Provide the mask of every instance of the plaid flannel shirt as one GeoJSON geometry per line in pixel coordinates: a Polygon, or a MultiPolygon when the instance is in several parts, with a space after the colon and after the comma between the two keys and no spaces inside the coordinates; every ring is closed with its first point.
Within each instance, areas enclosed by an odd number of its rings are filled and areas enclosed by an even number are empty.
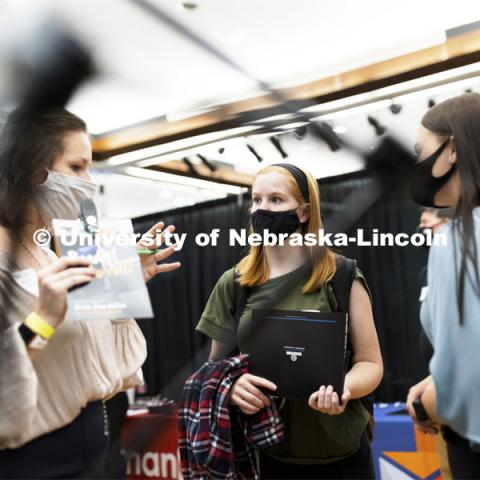
{"type": "Polygon", "coordinates": [[[274,401],[267,407],[254,415],[245,415],[235,406],[229,404],[229,391],[236,380],[243,374],[248,372],[248,355],[240,355],[215,362],[207,362],[186,381],[179,404],[179,448],[183,479],[259,479],[256,448],[266,448],[280,442],[284,437],[283,425],[274,401]]]}

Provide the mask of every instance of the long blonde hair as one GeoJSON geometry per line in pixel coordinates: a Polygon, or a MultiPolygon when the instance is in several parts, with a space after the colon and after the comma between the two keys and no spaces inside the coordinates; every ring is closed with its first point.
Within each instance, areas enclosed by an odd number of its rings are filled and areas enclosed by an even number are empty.
{"type": "MultiPolygon", "coordinates": [[[[279,166],[267,166],[258,172],[255,179],[260,175],[271,173],[278,173],[285,177],[290,192],[300,206],[309,206],[309,219],[302,226],[302,234],[312,233],[318,236],[319,230],[323,228],[320,212],[320,194],[317,182],[310,173],[303,171],[307,178],[310,202],[306,204],[297,182],[288,170],[279,166]]],[[[336,268],[335,254],[325,246],[315,245],[306,247],[312,268],[311,276],[302,289],[302,293],[309,293],[318,289],[334,276],[336,268]]],[[[260,285],[268,281],[269,275],[269,268],[263,245],[259,246],[251,246],[248,254],[238,263],[237,270],[240,276],[240,282],[241,286],[254,287],[260,285]]]]}

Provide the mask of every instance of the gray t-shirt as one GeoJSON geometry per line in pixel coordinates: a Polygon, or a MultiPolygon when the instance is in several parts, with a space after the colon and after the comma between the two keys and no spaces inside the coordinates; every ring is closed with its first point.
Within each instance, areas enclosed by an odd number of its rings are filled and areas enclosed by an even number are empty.
{"type": "MultiPolygon", "coordinates": [[[[452,225],[448,224],[438,232],[446,235],[447,246],[433,245],[430,250],[428,266],[428,290],[421,308],[421,318],[422,324],[433,345],[434,354],[429,364],[429,368],[434,380],[437,396],[436,414],[456,432],[469,440],[480,443],[480,300],[471,281],[475,278],[470,261],[465,284],[464,325],[460,325],[457,304],[456,289],[457,282],[455,270],[454,237],[452,225]]],[[[476,208],[474,214],[475,240],[480,253],[480,209],[476,208]]],[[[456,261],[458,272],[460,263],[460,238],[456,231],[456,261]]],[[[480,269],[480,256],[478,268],[480,269]]]]}

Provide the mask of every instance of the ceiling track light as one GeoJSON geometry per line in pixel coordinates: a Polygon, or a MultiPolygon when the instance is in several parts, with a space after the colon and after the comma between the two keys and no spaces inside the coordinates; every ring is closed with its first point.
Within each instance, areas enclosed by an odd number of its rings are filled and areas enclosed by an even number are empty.
{"type": "Polygon", "coordinates": [[[250,152],[254,155],[256,159],[259,163],[263,162],[263,159],[254,148],[254,147],[247,143],[246,146],[250,152]]]}
{"type": "Polygon", "coordinates": [[[294,136],[299,140],[301,140],[306,136],[307,132],[307,125],[303,125],[305,126],[298,127],[298,128],[294,130],[294,136]]]}
{"type": "Polygon", "coordinates": [[[283,148],[278,137],[273,136],[269,138],[271,142],[275,147],[280,154],[283,159],[288,158],[288,155],[283,148]]]}
{"type": "Polygon", "coordinates": [[[386,133],[387,128],[379,123],[379,121],[374,117],[369,115],[367,118],[368,123],[375,129],[375,132],[377,136],[381,136],[386,133]]]}
{"type": "Polygon", "coordinates": [[[200,154],[197,154],[197,158],[199,158],[204,165],[213,173],[214,172],[218,169],[218,167],[210,162],[206,157],[200,154]]]}
{"type": "Polygon", "coordinates": [[[199,177],[200,177],[199,173],[198,173],[193,164],[187,157],[184,157],[182,160],[187,166],[190,174],[194,177],[198,178],[199,177]]]}
{"type": "Polygon", "coordinates": [[[326,121],[316,121],[316,128],[322,130],[322,137],[324,141],[328,146],[332,152],[336,152],[336,151],[340,150],[342,142],[341,141],[335,132],[333,128],[333,123],[330,119],[326,121]]]}

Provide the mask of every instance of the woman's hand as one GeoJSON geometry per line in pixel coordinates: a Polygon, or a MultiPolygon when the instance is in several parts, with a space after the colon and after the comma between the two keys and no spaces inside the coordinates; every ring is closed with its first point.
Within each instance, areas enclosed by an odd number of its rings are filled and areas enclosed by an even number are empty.
{"type": "Polygon", "coordinates": [[[265,388],[274,392],[277,388],[275,384],[261,377],[255,376],[247,373],[238,378],[238,379],[232,387],[230,394],[230,403],[239,407],[242,412],[248,415],[256,414],[261,409],[270,405],[270,400],[258,387],[265,388]]]}
{"type": "MultiPolygon", "coordinates": [[[[177,269],[181,266],[180,262],[157,264],[160,262],[168,258],[175,252],[175,246],[170,246],[170,247],[163,249],[156,253],[150,254],[142,254],[140,257],[145,282],[147,282],[159,273],[172,271],[177,269]]],[[[174,233],[175,228],[172,224],[163,231],[164,223],[160,222],[151,227],[150,230],[145,235],[155,240],[154,245],[146,245],[144,240],[140,240],[136,245],[141,248],[146,248],[150,250],[155,250],[163,244],[166,232],[174,233]]]]}
{"type": "Polygon", "coordinates": [[[67,305],[66,298],[68,290],[77,286],[88,283],[95,278],[95,269],[88,260],[81,258],[76,258],[62,257],[51,265],[38,271],[39,297],[36,312],[48,323],[55,328],[62,322],[65,316],[67,305]]]}
{"type": "MultiPolygon", "coordinates": [[[[417,419],[415,411],[413,407],[413,401],[426,392],[435,388],[434,385],[433,377],[430,375],[420,382],[410,388],[407,398],[406,404],[408,412],[418,429],[424,433],[431,434],[436,434],[439,430],[439,425],[432,421],[420,422],[417,419]]],[[[422,399],[422,403],[427,412],[430,417],[432,413],[428,411],[428,407],[422,399]]]]}
{"type": "Polygon", "coordinates": [[[312,409],[330,415],[339,415],[343,413],[349,400],[350,400],[351,396],[349,389],[345,386],[342,398],[342,404],[340,404],[338,394],[333,391],[333,387],[330,385],[326,388],[323,384],[319,389],[319,390],[313,393],[309,398],[308,404],[312,409]]]}

